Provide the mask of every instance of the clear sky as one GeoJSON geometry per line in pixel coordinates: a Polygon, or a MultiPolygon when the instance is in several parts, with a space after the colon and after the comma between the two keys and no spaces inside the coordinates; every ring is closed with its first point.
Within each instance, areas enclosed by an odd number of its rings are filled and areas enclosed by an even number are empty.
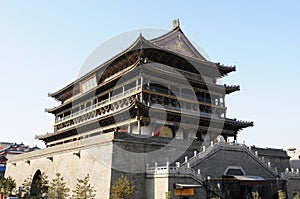
{"type": "Polygon", "coordinates": [[[173,19],[179,18],[184,33],[198,43],[208,54],[213,61],[231,65],[237,65],[237,70],[221,81],[227,84],[237,84],[241,86],[241,91],[227,96],[228,117],[254,121],[255,126],[242,131],[238,137],[238,141],[251,145],[266,147],[286,148],[290,146],[300,149],[300,134],[298,125],[300,121],[300,106],[298,102],[300,98],[299,85],[300,65],[298,61],[300,54],[300,1],[295,0],[285,1],[274,0],[256,1],[217,1],[213,0],[181,1],[87,1],[69,0],[29,1],[0,1],[0,65],[1,69],[0,78],[1,92],[0,141],[23,142],[27,144],[43,146],[41,142],[33,139],[35,135],[53,131],[52,126],[54,119],[52,115],[45,113],[43,109],[59,105],[52,99],[47,97],[47,93],[55,91],[76,79],[81,66],[89,54],[104,41],[120,33],[135,29],[151,27],[165,29],[171,29],[173,19]]]}

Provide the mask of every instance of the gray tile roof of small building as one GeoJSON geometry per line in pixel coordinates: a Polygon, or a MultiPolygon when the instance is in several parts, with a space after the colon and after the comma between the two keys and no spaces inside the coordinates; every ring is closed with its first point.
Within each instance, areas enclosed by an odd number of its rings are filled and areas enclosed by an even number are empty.
{"type": "Polygon", "coordinates": [[[286,151],[282,149],[268,148],[262,148],[253,146],[250,148],[254,151],[257,151],[259,156],[269,156],[278,157],[289,158],[289,156],[288,156],[286,151]]]}

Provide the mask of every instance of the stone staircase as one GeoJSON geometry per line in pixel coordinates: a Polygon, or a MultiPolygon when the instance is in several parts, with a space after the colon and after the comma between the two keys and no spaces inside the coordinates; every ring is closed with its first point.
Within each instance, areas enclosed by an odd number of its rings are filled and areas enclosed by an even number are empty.
{"type": "Polygon", "coordinates": [[[199,152],[194,151],[194,155],[191,157],[186,156],[184,162],[181,163],[176,161],[175,166],[170,166],[168,161],[165,166],[159,166],[155,165],[155,167],[151,167],[147,166],[146,171],[147,175],[156,175],[163,174],[181,176],[187,176],[192,178],[201,185],[207,190],[215,196],[221,198],[225,198],[225,193],[222,188],[220,184],[216,184],[211,181],[209,181],[210,177],[203,173],[198,169],[197,171],[192,168],[201,162],[204,161],[216,153],[221,150],[228,150],[245,152],[254,160],[264,168],[271,174],[276,178],[286,178],[291,175],[295,176],[296,175],[300,177],[299,170],[291,170],[287,169],[283,174],[282,172],[280,176],[276,167],[272,167],[271,163],[265,161],[264,157],[260,157],[257,151],[252,151],[251,147],[247,147],[245,144],[231,143],[215,143],[217,144],[212,144],[208,147],[202,146],[201,151],[199,152]]]}
{"type": "Polygon", "coordinates": [[[182,165],[180,166],[186,166],[193,167],[197,164],[205,160],[221,150],[226,150],[241,151],[246,153],[251,157],[258,163],[267,170],[275,177],[279,176],[278,175],[278,172],[276,167],[272,167],[270,162],[266,162],[263,157],[259,157],[257,152],[251,150],[251,147],[247,147],[247,146],[243,144],[233,143],[215,143],[217,144],[212,144],[208,147],[203,146],[202,151],[198,152],[194,152],[194,156],[190,157],[190,158],[186,156],[184,162],[180,164],[182,165]]]}

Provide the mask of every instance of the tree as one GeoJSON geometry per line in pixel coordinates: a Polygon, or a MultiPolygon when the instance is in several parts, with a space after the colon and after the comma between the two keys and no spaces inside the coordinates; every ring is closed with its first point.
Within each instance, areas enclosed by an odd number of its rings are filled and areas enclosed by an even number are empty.
{"type": "Polygon", "coordinates": [[[278,199],[286,199],[286,196],[285,192],[284,192],[281,190],[279,190],[278,193],[278,199]]]}
{"type": "Polygon", "coordinates": [[[89,173],[88,175],[83,178],[85,179],[77,179],[77,184],[75,190],[73,190],[74,196],[73,194],[72,199],[95,199],[95,193],[96,191],[93,186],[92,187],[89,181],[89,173]]]}
{"type": "Polygon", "coordinates": [[[0,194],[4,196],[8,196],[12,194],[13,190],[16,188],[16,184],[15,180],[13,180],[10,176],[6,178],[4,176],[0,181],[0,194]]]}
{"type": "Polygon", "coordinates": [[[115,181],[113,185],[112,184],[110,199],[131,199],[134,197],[135,193],[135,187],[133,184],[133,182],[129,181],[127,177],[123,176],[122,176],[116,181],[115,181]]]}
{"type": "Polygon", "coordinates": [[[40,177],[40,186],[39,188],[40,196],[44,197],[48,192],[48,188],[49,184],[48,176],[43,172],[40,177]]]}
{"type": "Polygon", "coordinates": [[[261,197],[259,197],[259,193],[256,191],[257,192],[252,192],[252,195],[253,199],[261,199],[261,197]]]}
{"type": "Polygon", "coordinates": [[[166,192],[165,195],[165,199],[171,199],[171,192],[169,191],[170,192],[166,192]]]}
{"type": "Polygon", "coordinates": [[[32,199],[39,199],[44,197],[48,191],[48,176],[43,172],[33,181],[32,182],[30,191],[30,195],[32,199]]]}
{"type": "MultiPolygon", "coordinates": [[[[24,197],[26,199],[30,198],[30,193],[32,181],[32,176],[30,176],[24,180],[22,184],[22,194],[24,197]]],[[[21,197],[21,193],[19,193],[20,195],[21,197]]]]}
{"type": "Polygon", "coordinates": [[[68,197],[69,196],[68,192],[69,194],[70,189],[66,187],[66,182],[64,182],[64,178],[63,177],[62,178],[60,173],[56,173],[56,178],[51,181],[48,188],[48,195],[49,199],[64,199],[68,197]]]}
{"type": "MultiPolygon", "coordinates": [[[[24,180],[22,184],[22,194],[25,199],[33,198],[34,199],[39,199],[44,197],[48,191],[48,176],[44,173],[43,173],[33,182],[32,176],[29,177],[24,180]]],[[[18,194],[21,196],[21,193],[18,194]]]]}

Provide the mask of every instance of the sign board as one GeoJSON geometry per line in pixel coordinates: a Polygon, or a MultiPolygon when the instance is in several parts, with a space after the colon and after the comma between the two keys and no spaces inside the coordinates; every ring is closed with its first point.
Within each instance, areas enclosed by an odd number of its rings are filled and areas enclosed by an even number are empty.
{"type": "Polygon", "coordinates": [[[185,188],[181,189],[174,189],[174,195],[177,196],[192,196],[196,193],[194,193],[194,188],[185,188]]]}
{"type": "Polygon", "coordinates": [[[97,85],[96,75],[94,75],[81,82],[80,83],[80,89],[81,93],[84,93],[92,89],[93,87],[94,89],[97,85]]]}

